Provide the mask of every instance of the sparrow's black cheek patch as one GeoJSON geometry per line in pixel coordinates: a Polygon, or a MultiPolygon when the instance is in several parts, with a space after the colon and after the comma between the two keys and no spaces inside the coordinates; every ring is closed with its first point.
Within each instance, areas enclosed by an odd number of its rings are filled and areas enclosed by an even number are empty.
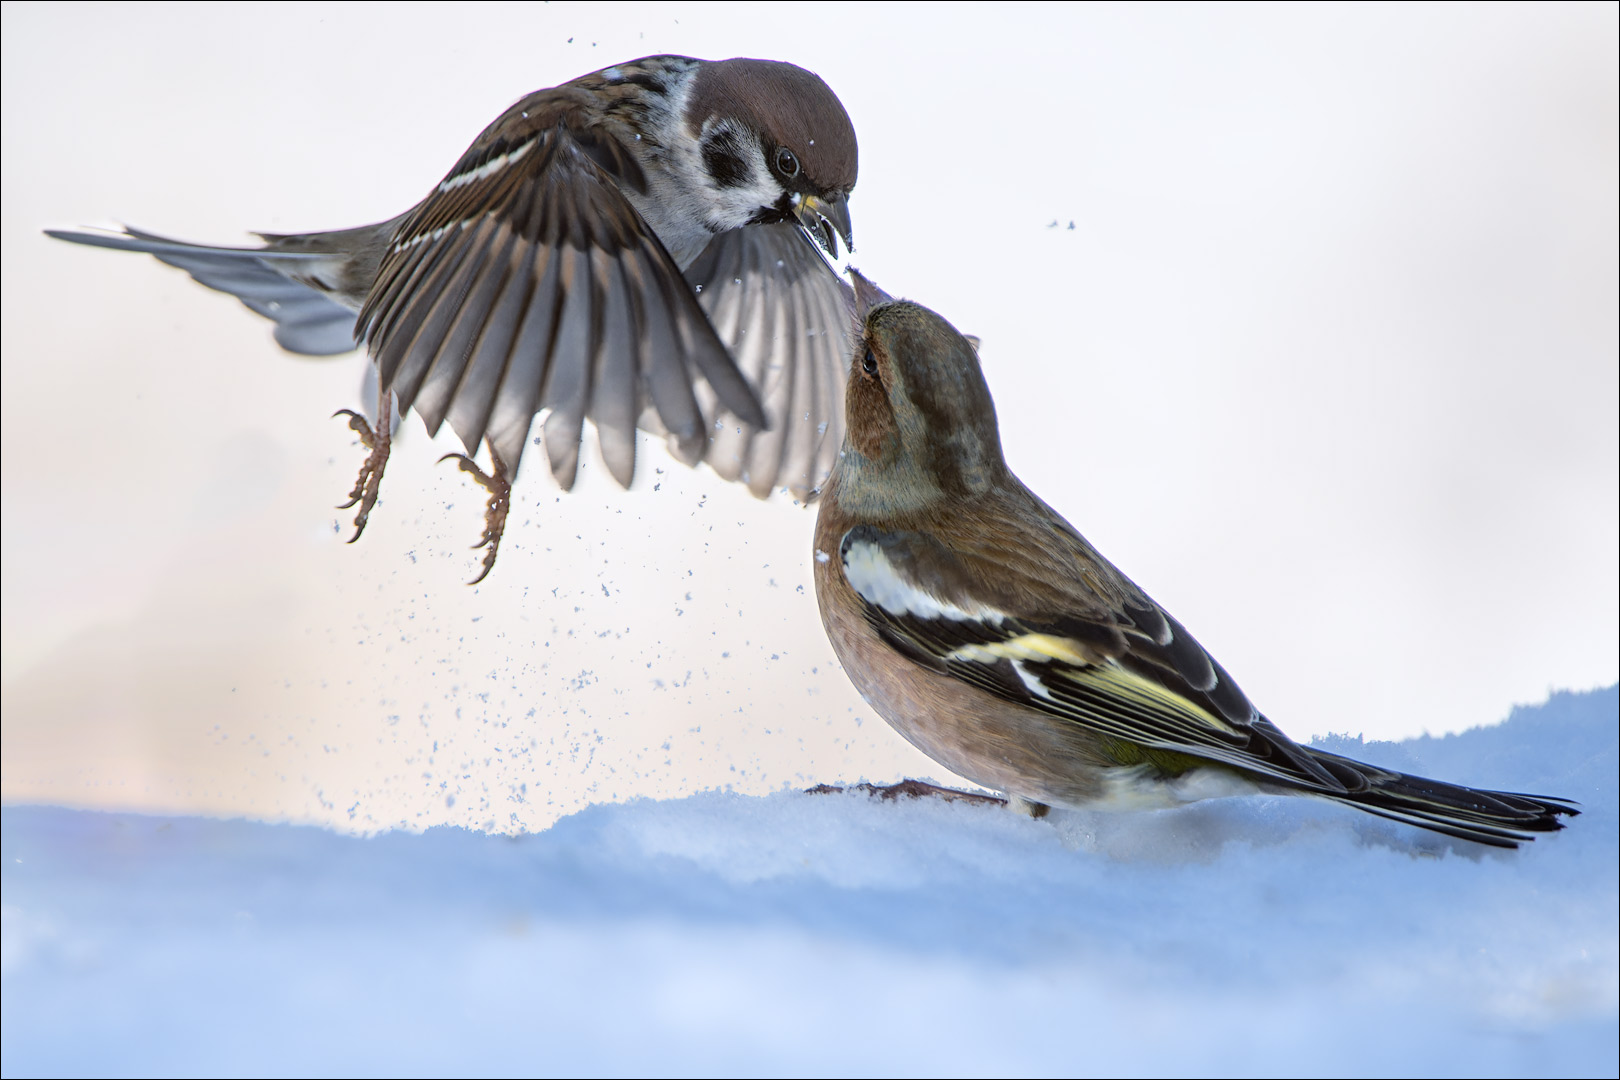
{"type": "Polygon", "coordinates": [[[703,145],[703,157],[706,170],[719,188],[742,187],[750,181],[750,173],[747,163],[728,140],[717,139],[703,145]]]}

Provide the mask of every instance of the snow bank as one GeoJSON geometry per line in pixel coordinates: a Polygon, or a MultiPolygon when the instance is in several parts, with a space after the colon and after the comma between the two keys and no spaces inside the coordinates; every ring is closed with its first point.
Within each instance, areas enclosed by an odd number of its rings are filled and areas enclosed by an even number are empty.
{"type": "Polygon", "coordinates": [[[1250,797],[1143,815],[1056,814],[1041,822],[982,807],[784,792],[760,799],[723,793],[589,808],[542,833],[512,839],[444,828],[355,839],[308,827],[13,806],[4,810],[3,1065],[4,1073],[837,1073],[1614,1075],[1617,1067],[1617,689],[1555,696],[1493,728],[1396,744],[1330,739],[1333,749],[1463,782],[1570,796],[1586,805],[1569,830],[1514,853],[1493,853],[1310,800],[1250,797]]]}

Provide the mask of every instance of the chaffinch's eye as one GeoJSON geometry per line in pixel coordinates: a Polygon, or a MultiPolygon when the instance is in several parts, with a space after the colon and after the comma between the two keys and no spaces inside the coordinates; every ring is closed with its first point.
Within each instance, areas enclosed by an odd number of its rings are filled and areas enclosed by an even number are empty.
{"type": "Polygon", "coordinates": [[[791,178],[796,177],[800,171],[800,165],[795,155],[785,147],[779,147],[775,154],[775,167],[784,177],[791,178]]]}
{"type": "Polygon", "coordinates": [[[862,360],[862,370],[869,376],[876,376],[878,371],[878,365],[873,353],[871,350],[867,350],[862,360]]]}

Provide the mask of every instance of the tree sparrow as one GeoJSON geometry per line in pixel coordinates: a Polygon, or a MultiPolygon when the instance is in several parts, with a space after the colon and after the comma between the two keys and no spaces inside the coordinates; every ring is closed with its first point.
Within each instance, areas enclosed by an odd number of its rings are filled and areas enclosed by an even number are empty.
{"type": "Polygon", "coordinates": [[[838,240],[852,244],[847,199],[857,177],[857,137],[839,100],[819,77],[791,64],[747,58],[713,62],[678,56],[654,56],[616,65],[523,98],[490,125],[420,204],[394,219],[353,229],[293,235],[262,234],[263,248],[225,248],[183,243],[127,227],[122,232],[48,231],[60,240],[152,254],[275,321],[275,339],[291,352],[321,355],[368,347],[380,388],[375,426],[343,409],[370,452],[346,506],[358,505],[355,539],[365,527],[389,452],[391,403],[416,410],[433,433],[447,420],[470,454],[486,442],[494,467],[487,475],[466,455],[453,455],[490,490],[482,579],[494,565],[509,499],[534,415],[545,412],[542,438],[553,475],[565,490],[574,482],[584,419],[593,420],[609,471],[624,486],[634,477],[636,427],[666,436],[673,454],[690,465],[702,460],[763,496],[779,485],[811,498],[827,475],[840,439],[849,293],[808,238],[836,257],[838,240]]]}

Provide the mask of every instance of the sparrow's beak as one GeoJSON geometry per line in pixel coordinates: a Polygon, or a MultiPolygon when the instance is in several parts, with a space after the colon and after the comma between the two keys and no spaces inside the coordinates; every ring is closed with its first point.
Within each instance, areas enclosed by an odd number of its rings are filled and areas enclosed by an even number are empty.
{"type": "Polygon", "coordinates": [[[811,195],[801,197],[794,210],[799,222],[832,258],[838,258],[838,238],[842,238],[847,250],[853,252],[852,227],[846,200],[843,196],[834,195],[824,199],[811,195]]]}

